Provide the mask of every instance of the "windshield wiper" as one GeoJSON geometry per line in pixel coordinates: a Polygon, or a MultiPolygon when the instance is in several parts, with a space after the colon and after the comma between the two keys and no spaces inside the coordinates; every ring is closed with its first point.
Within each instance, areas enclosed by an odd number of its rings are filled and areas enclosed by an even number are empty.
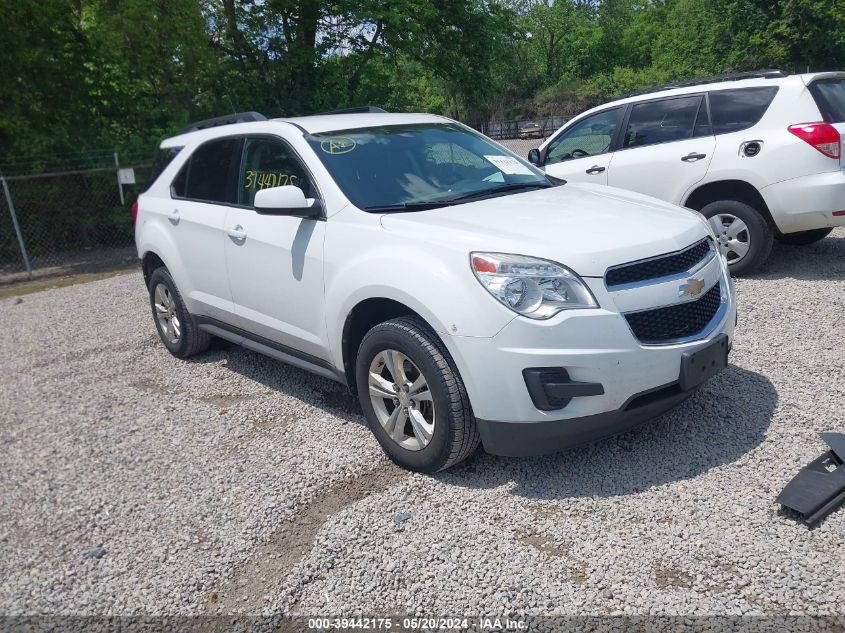
{"type": "Polygon", "coordinates": [[[407,202],[389,205],[373,206],[364,207],[363,210],[370,212],[380,212],[387,213],[394,212],[417,211],[439,208],[467,201],[476,198],[508,191],[529,188],[549,188],[556,185],[548,183],[510,183],[489,189],[471,192],[454,197],[428,201],[407,202]]]}
{"type": "Polygon", "coordinates": [[[372,206],[363,207],[363,210],[369,212],[382,212],[386,213],[395,212],[414,211],[432,209],[447,206],[452,201],[448,200],[438,201],[422,202],[408,202],[388,205],[372,206]]]}
{"type": "Polygon", "coordinates": [[[493,188],[466,193],[446,200],[445,202],[451,203],[473,199],[474,198],[487,196],[525,188],[539,188],[543,189],[552,187],[553,185],[549,183],[510,183],[502,185],[493,188]]]}

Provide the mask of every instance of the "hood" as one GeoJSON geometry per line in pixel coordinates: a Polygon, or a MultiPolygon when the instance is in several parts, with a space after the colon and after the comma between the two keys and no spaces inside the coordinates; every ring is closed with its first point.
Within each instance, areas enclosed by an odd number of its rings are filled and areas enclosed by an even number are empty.
{"type": "Polygon", "coordinates": [[[492,198],[464,204],[417,212],[386,214],[381,219],[383,227],[391,231],[462,250],[512,253],[544,258],[563,264],[582,276],[601,277],[608,267],[679,250],[710,234],[707,223],[695,212],[644,195],[605,186],[577,184],[566,184],[561,186],[492,198]]]}

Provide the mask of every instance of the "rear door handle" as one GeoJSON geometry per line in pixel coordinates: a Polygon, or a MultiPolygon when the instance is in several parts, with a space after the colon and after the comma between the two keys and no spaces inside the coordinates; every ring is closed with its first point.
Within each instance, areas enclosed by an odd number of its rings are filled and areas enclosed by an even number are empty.
{"type": "Polygon", "coordinates": [[[694,162],[702,159],[706,157],[706,154],[696,153],[697,152],[692,152],[687,155],[682,157],[681,156],[681,160],[685,162],[694,162]]]}
{"type": "Polygon", "coordinates": [[[585,171],[588,174],[598,174],[604,172],[606,168],[596,165],[595,165],[585,171]]]}
{"type": "Polygon", "coordinates": [[[228,235],[235,240],[241,241],[246,239],[247,233],[239,223],[235,227],[228,230],[228,235]]]}
{"type": "Polygon", "coordinates": [[[170,213],[168,218],[169,220],[174,226],[178,224],[180,219],[180,214],[178,209],[174,208],[170,213]]]}

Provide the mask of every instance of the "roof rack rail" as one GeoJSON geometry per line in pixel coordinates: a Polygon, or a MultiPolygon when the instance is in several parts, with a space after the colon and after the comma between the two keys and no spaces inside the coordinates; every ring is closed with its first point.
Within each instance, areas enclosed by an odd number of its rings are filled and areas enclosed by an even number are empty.
{"type": "Polygon", "coordinates": [[[351,114],[370,113],[385,113],[388,111],[376,106],[361,106],[357,107],[354,107],[330,111],[317,113],[317,115],[351,114]]]}
{"type": "Polygon", "coordinates": [[[181,134],[201,130],[208,129],[220,126],[246,122],[267,121],[267,117],[257,112],[251,111],[249,112],[235,113],[203,120],[188,124],[180,133],[181,134]]]}
{"type": "Polygon", "coordinates": [[[677,88],[687,87],[729,81],[737,81],[745,79],[760,78],[770,79],[787,77],[789,75],[781,70],[769,69],[764,70],[737,72],[726,73],[665,84],[622,94],[612,100],[617,100],[662,91],[677,88]]]}

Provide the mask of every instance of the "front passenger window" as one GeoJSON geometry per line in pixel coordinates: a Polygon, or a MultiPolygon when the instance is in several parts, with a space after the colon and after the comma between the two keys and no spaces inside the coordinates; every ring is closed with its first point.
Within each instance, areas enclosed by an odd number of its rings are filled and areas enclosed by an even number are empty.
{"type": "Polygon", "coordinates": [[[258,190],[267,188],[290,185],[301,188],[306,197],[315,197],[308,173],[290,148],[283,142],[275,139],[261,138],[252,138],[247,141],[240,177],[239,194],[239,204],[246,206],[253,206],[255,195],[258,190]]]}
{"type": "Polygon", "coordinates": [[[620,121],[623,108],[614,108],[590,116],[577,123],[552,142],[546,156],[545,163],[549,164],[574,159],[602,154],[609,151],[612,140],[620,121]]]}

